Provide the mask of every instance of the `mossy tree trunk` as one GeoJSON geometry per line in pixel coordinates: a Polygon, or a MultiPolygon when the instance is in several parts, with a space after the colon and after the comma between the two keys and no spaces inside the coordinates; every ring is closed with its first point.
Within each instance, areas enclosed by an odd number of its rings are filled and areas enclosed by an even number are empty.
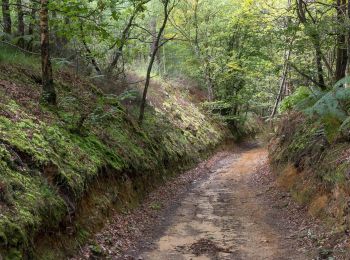
{"type": "Polygon", "coordinates": [[[5,33],[10,34],[12,33],[12,22],[11,18],[10,7],[9,0],[3,0],[2,2],[2,6],[3,24],[3,29],[5,33]]]}
{"type": "Polygon", "coordinates": [[[42,99],[49,104],[54,105],[56,104],[56,94],[53,82],[53,77],[51,61],[50,56],[50,50],[49,27],[48,4],[48,0],[41,0],[40,18],[41,40],[41,49],[42,71],[42,87],[43,85],[42,99]]]}
{"type": "Polygon", "coordinates": [[[322,90],[325,90],[326,88],[326,83],[325,85],[323,66],[322,59],[321,42],[319,38],[319,37],[318,33],[316,36],[315,34],[313,38],[315,50],[316,56],[316,62],[318,81],[319,85],[322,90]]]}
{"type": "MultiPolygon", "coordinates": [[[[36,24],[37,5],[35,1],[31,1],[31,8],[29,16],[28,32],[27,33],[28,35],[33,36],[36,24]]],[[[30,41],[27,44],[27,49],[30,51],[32,51],[33,47],[33,37],[32,37],[30,41]]]]}
{"type": "MultiPolygon", "coordinates": [[[[350,76],[350,30],[348,30],[347,35],[347,63],[346,76],[350,76]]],[[[350,20],[350,0],[349,0],[347,4],[347,19],[350,20]]],[[[346,87],[350,87],[350,84],[346,84],[346,87]]]]}
{"type": "MultiPolygon", "coordinates": [[[[18,18],[17,25],[17,32],[18,36],[23,37],[25,34],[25,28],[24,17],[24,13],[22,5],[22,0],[17,0],[17,20],[18,18]]],[[[24,40],[25,39],[21,38],[18,43],[18,45],[22,48],[24,48],[24,40]]]]}
{"type": "MultiPolygon", "coordinates": [[[[338,31],[337,40],[337,47],[336,45],[337,50],[335,79],[338,81],[343,78],[345,77],[348,55],[347,51],[346,42],[346,37],[345,30],[340,30],[338,31]]],[[[339,25],[343,25],[345,22],[347,9],[346,0],[337,0],[337,21],[339,25]]]]}

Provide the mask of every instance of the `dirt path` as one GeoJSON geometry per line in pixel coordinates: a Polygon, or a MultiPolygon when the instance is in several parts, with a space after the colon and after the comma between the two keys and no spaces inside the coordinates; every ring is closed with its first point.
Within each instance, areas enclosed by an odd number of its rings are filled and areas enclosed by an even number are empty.
{"type": "Polygon", "coordinates": [[[261,197],[262,191],[251,185],[252,176],[259,165],[266,161],[267,152],[261,148],[255,148],[238,154],[232,154],[221,159],[209,169],[211,173],[208,177],[194,185],[193,189],[185,195],[179,205],[174,212],[167,212],[164,223],[153,230],[154,236],[154,243],[139,252],[133,252],[131,259],[165,259],[170,260],[193,259],[312,259],[304,253],[296,243],[289,239],[289,232],[287,227],[283,228],[282,220],[273,218],[279,215],[272,212],[280,210],[270,206],[261,197]]]}
{"type": "MultiPolygon", "coordinates": [[[[229,147],[225,150],[217,153],[207,160],[202,162],[195,168],[167,181],[157,189],[150,193],[138,207],[128,212],[115,212],[112,218],[106,221],[105,227],[88,242],[72,259],[77,260],[90,259],[157,260],[207,259],[259,260],[264,259],[331,259],[334,246],[327,242],[329,236],[323,229],[319,221],[310,218],[306,208],[294,202],[289,193],[278,188],[275,179],[269,168],[266,150],[248,144],[241,147],[229,147]]],[[[336,259],[350,259],[345,257],[336,259]]]]}

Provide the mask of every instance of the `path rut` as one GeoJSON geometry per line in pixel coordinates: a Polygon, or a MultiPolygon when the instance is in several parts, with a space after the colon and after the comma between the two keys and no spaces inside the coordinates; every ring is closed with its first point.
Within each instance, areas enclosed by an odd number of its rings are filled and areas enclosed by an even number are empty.
{"type": "Polygon", "coordinates": [[[280,219],[274,219],[270,211],[277,210],[265,203],[261,197],[261,191],[252,186],[250,180],[255,171],[256,167],[266,161],[267,151],[262,148],[255,148],[238,154],[232,154],[223,158],[215,165],[211,167],[209,176],[195,184],[192,190],[184,196],[179,206],[171,213],[166,216],[167,220],[166,225],[155,229],[157,235],[152,248],[136,254],[136,259],[156,260],[161,259],[173,260],[194,259],[312,259],[304,254],[293,241],[287,239],[288,231],[277,227],[280,219]]]}

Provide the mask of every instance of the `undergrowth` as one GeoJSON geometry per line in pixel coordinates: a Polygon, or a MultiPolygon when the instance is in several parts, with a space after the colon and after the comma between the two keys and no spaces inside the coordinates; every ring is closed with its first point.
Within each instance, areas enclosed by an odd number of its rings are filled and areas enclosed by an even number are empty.
{"type": "MultiPolygon", "coordinates": [[[[152,186],[152,182],[175,172],[177,163],[184,165],[194,163],[208,150],[219,144],[227,135],[223,127],[216,123],[190,102],[179,92],[164,84],[164,90],[171,94],[157,98],[158,104],[148,108],[144,125],[141,129],[135,122],[133,114],[139,104],[135,101],[128,102],[129,109],[125,108],[115,95],[106,95],[90,82],[70,73],[56,68],[55,86],[58,94],[58,107],[47,107],[40,104],[40,85],[37,59],[23,54],[14,57],[5,50],[0,51],[0,93],[0,172],[0,253],[6,259],[19,259],[36,256],[36,243],[40,234],[63,232],[65,226],[69,226],[79,213],[91,214],[91,207],[103,211],[111,203],[122,200],[128,201],[127,189],[118,184],[130,182],[133,189],[148,190],[144,186],[152,186]],[[92,204],[87,205],[88,194],[105,194],[104,196],[88,199],[92,204]],[[94,191],[97,182],[105,184],[94,191]],[[85,212],[81,207],[85,205],[85,212]]],[[[80,242],[79,235],[85,238],[89,232],[82,227],[73,232],[80,242]]]]}
{"type": "Polygon", "coordinates": [[[36,69],[40,70],[40,54],[38,53],[37,55],[27,54],[22,51],[16,49],[4,43],[0,43],[0,63],[5,64],[17,65],[36,69]]]}
{"type": "Polygon", "coordinates": [[[320,120],[316,117],[310,117],[299,112],[294,112],[284,116],[279,125],[279,129],[270,144],[270,159],[273,168],[279,179],[285,178],[286,171],[284,169],[291,167],[296,168],[297,174],[292,183],[289,183],[286,188],[290,190],[297,201],[304,205],[308,206],[312,215],[324,218],[336,228],[343,230],[347,230],[350,224],[346,219],[349,205],[346,198],[350,197],[349,183],[350,152],[347,141],[342,140],[337,130],[340,124],[337,122],[328,122],[324,119],[320,120]]]}

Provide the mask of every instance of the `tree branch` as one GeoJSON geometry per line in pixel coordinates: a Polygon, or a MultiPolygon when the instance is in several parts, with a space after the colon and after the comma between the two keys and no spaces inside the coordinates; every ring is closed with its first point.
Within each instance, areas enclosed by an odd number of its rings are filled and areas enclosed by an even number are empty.
{"type": "Polygon", "coordinates": [[[324,86],[315,80],[310,76],[305,73],[299,69],[291,62],[289,62],[289,65],[298,73],[305,78],[321,88],[322,89],[324,89],[324,86]]]}

